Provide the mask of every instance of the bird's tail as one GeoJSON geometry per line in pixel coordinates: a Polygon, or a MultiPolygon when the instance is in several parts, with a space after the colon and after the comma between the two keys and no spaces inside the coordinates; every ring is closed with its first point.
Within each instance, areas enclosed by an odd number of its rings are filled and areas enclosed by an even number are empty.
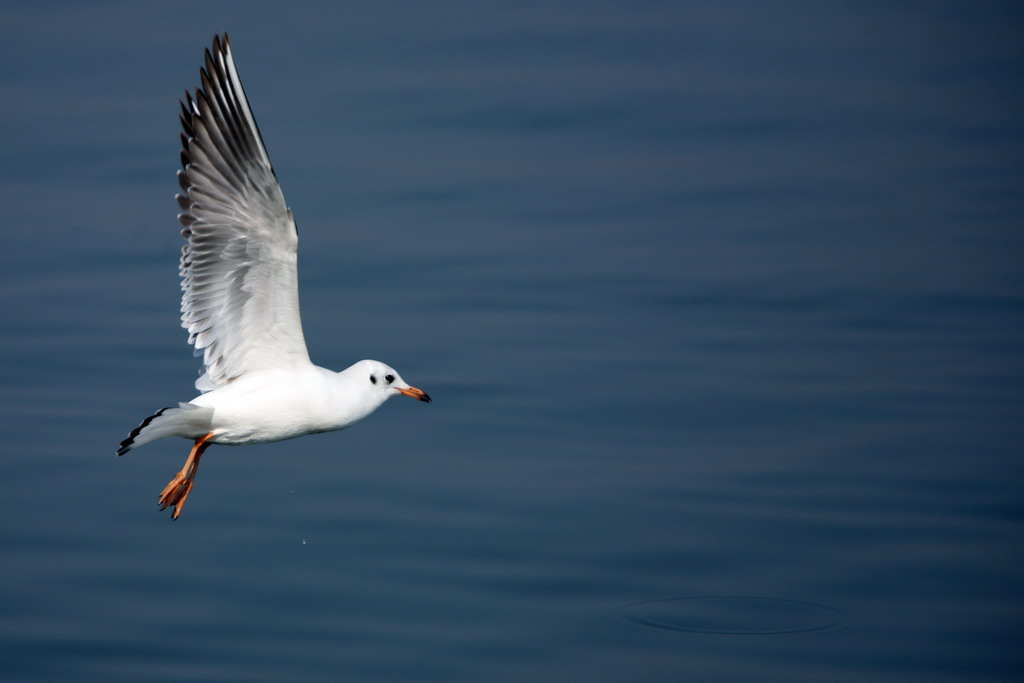
{"type": "Polygon", "coordinates": [[[189,438],[196,438],[211,431],[213,408],[196,406],[189,403],[179,403],[178,407],[169,407],[161,409],[141,422],[120,445],[116,455],[123,455],[132,449],[158,439],[174,436],[189,438]]]}

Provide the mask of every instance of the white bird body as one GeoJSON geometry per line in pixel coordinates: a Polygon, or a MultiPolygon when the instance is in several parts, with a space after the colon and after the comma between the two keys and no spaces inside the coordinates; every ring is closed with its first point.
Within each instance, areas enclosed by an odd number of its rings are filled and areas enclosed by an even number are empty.
{"type": "Polygon", "coordinates": [[[278,441],[308,434],[345,429],[367,417],[392,396],[401,394],[429,402],[425,392],[408,385],[392,368],[378,361],[363,360],[338,373],[311,364],[302,331],[299,309],[297,267],[297,229],[274,172],[235,67],[227,35],[215,37],[200,73],[202,86],[182,101],[182,170],[177,173],[182,192],[177,196],[186,244],[181,253],[182,321],[197,354],[203,357],[204,373],[195,384],[201,395],[175,408],[164,408],[140,423],[119,446],[118,455],[156,439],[177,436],[196,440],[185,466],[160,494],[161,509],[172,506],[177,519],[191,488],[202,452],[211,444],[242,445],[278,441]]]}
{"type": "Polygon", "coordinates": [[[392,370],[374,361],[362,361],[339,373],[312,364],[287,370],[271,369],[244,375],[230,384],[201,395],[190,401],[191,405],[213,409],[210,443],[241,445],[279,441],[308,434],[340,430],[352,426],[367,417],[396,392],[380,391],[367,380],[373,372],[382,377],[392,370]]]}

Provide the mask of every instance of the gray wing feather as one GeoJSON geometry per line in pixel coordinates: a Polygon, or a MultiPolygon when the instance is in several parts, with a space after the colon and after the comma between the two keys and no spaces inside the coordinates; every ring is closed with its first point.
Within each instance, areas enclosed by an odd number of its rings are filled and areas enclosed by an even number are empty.
{"type": "Polygon", "coordinates": [[[228,383],[247,372],[309,363],[299,312],[296,263],[297,231],[266,151],[233,62],[227,33],[222,40],[215,36],[212,49],[206,51],[200,86],[193,97],[188,91],[182,104],[182,170],[177,173],[182,191],[177,196],[186,244],[179,263],[182,282],[182,323],[197,354],[203,356],[205,373],[195,385],[203,392],[228,383]]]}

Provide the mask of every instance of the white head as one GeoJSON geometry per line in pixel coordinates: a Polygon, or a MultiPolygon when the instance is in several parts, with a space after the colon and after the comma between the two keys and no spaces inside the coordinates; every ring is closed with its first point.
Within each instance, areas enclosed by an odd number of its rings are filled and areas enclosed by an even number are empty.
{"type": "Polygon", "coordinates": [[[431,401],[430,397],[423,391],[407,384],[393,368],[381,362],[373,360],[361,360],[342,372],[363,386],[369,394],[379,394],[381,403],[392,396],[401,394],[427,402],[431,401]]]}

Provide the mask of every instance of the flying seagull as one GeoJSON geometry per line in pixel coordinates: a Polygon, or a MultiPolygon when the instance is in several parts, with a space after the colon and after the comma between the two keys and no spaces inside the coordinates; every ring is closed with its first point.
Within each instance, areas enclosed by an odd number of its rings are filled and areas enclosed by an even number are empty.
{"type": "Polygon", "coordinates": [[[200,70],[201,86],[181,102],[182,143],[178,216],[186,242],[180,260],[182,324],[197,355],[203,356],[204,372],[195,383],[200,396],[150,415],[121,442],[117,455],[163,437],[183,437],[194,441],[184,466],[159,494],[160,510],[172,507],[172,519],[178,518],[191,491],[202,454],[210,444],[241,445],[279,441],[309,434],[345,429],[367,417],[392,396],[403,395],[430,403],[427,393],[406,383],[394,369],[376,360],[361,360],[339,373],[319,367],[310,362],[300,321],[296,262],[297,232],[240,81],[226,34],[214,37],[212,50],[205,50],[205,66],[200,70]]]}

